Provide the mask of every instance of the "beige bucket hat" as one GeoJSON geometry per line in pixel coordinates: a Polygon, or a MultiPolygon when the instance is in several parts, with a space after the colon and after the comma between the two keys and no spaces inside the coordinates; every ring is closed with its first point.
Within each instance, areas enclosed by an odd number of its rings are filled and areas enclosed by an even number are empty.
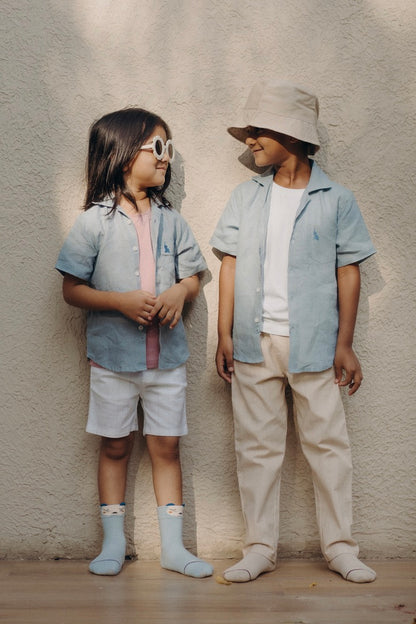
{"type": "Polygon", "coordinates": [[[248,128],[250,126],[267,129],[287,135],[315,146],[317,152],[320,145],[317,128],[319,105],[317,97],[301,86],[287,81],[276,81],[261,81],[254,85],[249,94],[246,105],[243,110],[243,123],[238,126],[232,126],[227,129],[230,134],[239,141],[244,142],[249,135],[248,128]]]}

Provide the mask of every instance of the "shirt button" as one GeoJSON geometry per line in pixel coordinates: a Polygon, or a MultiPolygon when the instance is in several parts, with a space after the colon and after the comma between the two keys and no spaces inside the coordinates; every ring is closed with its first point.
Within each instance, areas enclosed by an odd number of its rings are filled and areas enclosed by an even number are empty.
{"type": "Polygon", "coordinates": [[[137,276],[141,275],[140,274],[138,270],[136,271],[135,272],[136,277],[137,276]]]}
{"type": "Polygon", "coordinates": [[[139,325],[138,328],[139,331],[143,331],[144,327],[141,325],[139,325]]]}
{"type": "Polygon", "coordinates": [[[256,291],[258,294],[260,292],[260,288],[257,288],[256,291]]]}
{"type": "Polygon", "coordinates": [[[133,248],[133,251],[138,251],[138,247],[137,246],[133,246],[132,250],[133,248]]]}
{"type": "Polygon", "coordinates": [[[257,317],[254,319],[255,323],[258,323],[259,322],[259,318],[257,317]]]}

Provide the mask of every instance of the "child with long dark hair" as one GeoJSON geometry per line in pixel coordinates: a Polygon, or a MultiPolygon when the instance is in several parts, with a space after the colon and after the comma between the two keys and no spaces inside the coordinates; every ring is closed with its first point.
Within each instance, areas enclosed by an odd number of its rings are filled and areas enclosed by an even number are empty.
{"type": "Polygon", "coordinates": [[[195,298],[199,291],[199,273],[206,268],[206,263],[188,225],[163,196],[170,180],[174,149],[169,128],[159,116],[139,108],[130,108],[107,114],[92,125],[89,138],[85,211],[79,216],[62,247],[56,266],[63,275],[63,297],[68,304],[87,310],[87,356],[91,365],[90,400],[87,431],[101,437],[98,483],[104,539],[101,553],[89,565],[90,572],[102,575],[118,575],[124,562],[126,544],[124,532],[125,498],[127,468],[137,427],[137,403],[141,401],[144,414],[143,430],[151,460],[161,539],[161,566],[196,578],[212,575],[212,567],[185,550],[182,540],[182,484],[179,445],[180,436],[187,433],[185,406],[186,378],[185,363],[189,355],[181,314],[185,302],[195,298]]]}

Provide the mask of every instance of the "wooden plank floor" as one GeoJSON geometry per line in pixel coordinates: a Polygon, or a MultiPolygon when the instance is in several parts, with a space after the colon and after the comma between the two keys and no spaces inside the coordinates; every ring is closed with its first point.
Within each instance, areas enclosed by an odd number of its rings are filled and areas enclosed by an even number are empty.
{"type": "MultiPolygon", "coordinates": [[[[87,562],[62,560],[45,562],[25,561],[0,561],[0,623],[6,624],[231,624],[413,624],[416,620],[416,561],[386,561],[368,562],[378,571],[378,579],[373,583],[359,585],[346,581],[328,570],[322,561],[298,560],[283,560],[276,571],[262,576],[252,583],[225,585],[217,583],[215,578],[193,579],[161,569],[158,562],[127,562],[121,574],[116,577],[100,577],[87,573],[87,562]]],[[[219,574],[232,563],[228,561],[214,561],[215,575],[219,574]]]]}

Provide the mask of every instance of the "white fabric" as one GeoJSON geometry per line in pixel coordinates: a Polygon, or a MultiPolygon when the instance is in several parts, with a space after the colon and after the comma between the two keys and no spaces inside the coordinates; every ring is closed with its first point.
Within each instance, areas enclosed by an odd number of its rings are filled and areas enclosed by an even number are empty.
{"type": "Polygon", "coordinates": [[[91,367],[90,388],[90,403],[86,432],[106,437],[117,438],[125,437],[138,429],[137,408],[138,401],[141,400],[144,416],[143,435],[168,436],[181,436],[187,434],[186,407],[186,368],[184,364],[176,368],[167,370],[154,369],[137,372],[114,372],[103,368],[91,367]]]}
{"type": "Polygon", "coordinates": [[[266,333],[289,336],[288,299],[287,291],[288,275],[288,266],[289,246],[297,211],[304,189],[296,189],[286,188],[273,183],[272,187],[270,211],[267,234],[264,270],[263,330],[266,333]]]}

